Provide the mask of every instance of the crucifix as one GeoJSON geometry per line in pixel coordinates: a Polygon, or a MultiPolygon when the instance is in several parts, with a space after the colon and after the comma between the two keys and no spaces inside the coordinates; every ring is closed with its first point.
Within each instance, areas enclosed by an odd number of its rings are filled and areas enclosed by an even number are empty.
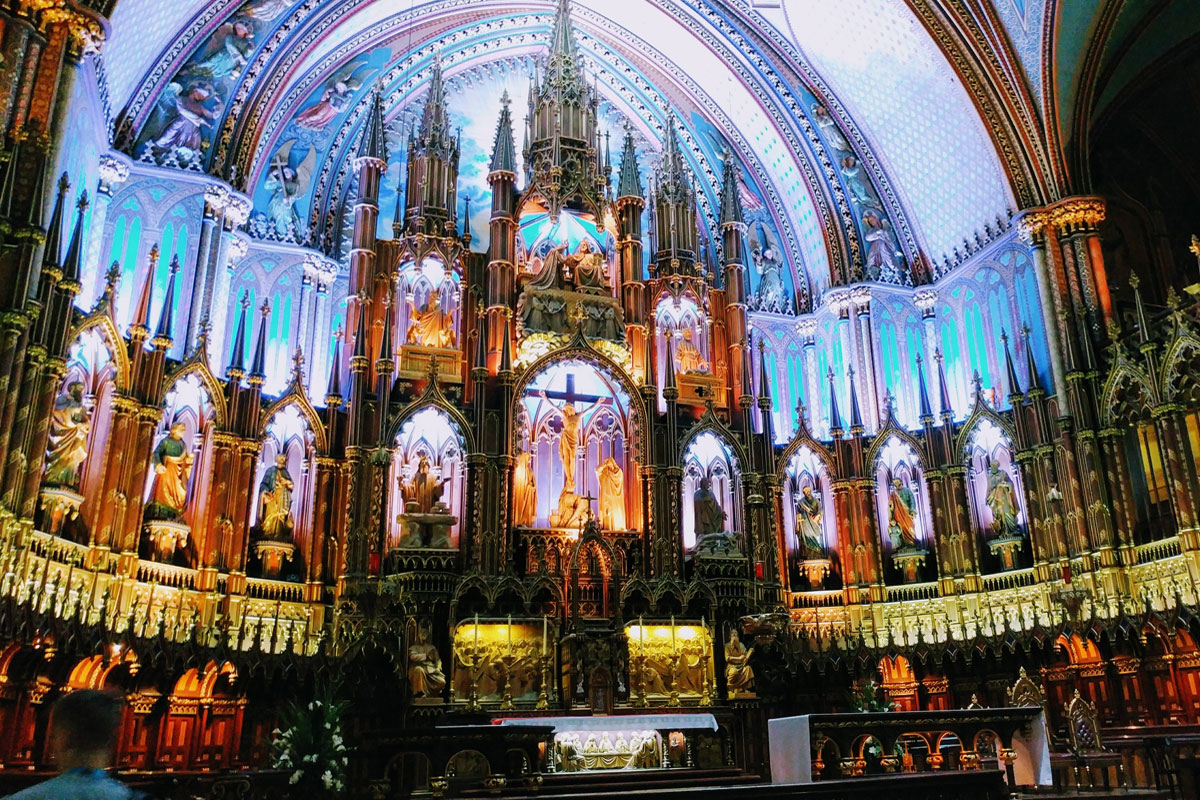
{"type": "MultiPolygon", "coordinates": [[[[562,425],[558,446],[564,477],[563,493],[573,493],[576,485],[575,480],[577,453],[579,438],[580,424],[593,410],[609,401],[607,397],[586,394],[576,391],[574,374],[569,372],[566,376],[566,386],[564,391],[549,392],[543,389],[539,393],[542,400],[550,404],[561,417],[562,425]],[[584,403],[591,401],[582,411],[578,410],[576,403],[584,403]],[[553,399],[560,399],[562,403],[556,403],[553,399]]],[[[540,405],[535,411],[534,420],[539,416],[540,405]]]]}

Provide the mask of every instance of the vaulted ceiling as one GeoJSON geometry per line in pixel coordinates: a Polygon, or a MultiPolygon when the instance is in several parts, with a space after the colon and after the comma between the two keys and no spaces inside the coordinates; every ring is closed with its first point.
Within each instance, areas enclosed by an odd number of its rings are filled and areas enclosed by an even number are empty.
{"type": "MultiPolygon", "coordinates": [[[[702,214],[715,214],[715,188],[725,147],[738,159],[749,198],[795,267],[794,281],[799,294],[818,293],[838,275],[850,280],[861,271],[869,239],[883,226],[908,264],[936,266],[965,244],[995,233],[1012,210],[1059,194],[1057,152],[1044,104],[1049,96],[1062,128],[1080,89],[1073,82],[1102,2],[922,0],[573,0],[570,5],[577,38],[604,100],[603,116],[615,136],[627,124],[637,136],[644,173],[653,165],[669,118],[675,116],[694,173],[714,188],[701,198],[702,214]]],[[[104,57],[111,106],[119,111],[117,143],[138,157],[161,134],[179,97],[204,80],[212,96],[204,100],[213,117],[196,165],[245,188],[260,206],[270,201],[263,184],[281,151],[298,168],[307,153],[314,163],[297,212],[317,245],[333,246],[329,224],[347,187],[349,160],[369,93],[379,86],[396,135],[422,99],[434,53],[440,54],[452,92],[449,102],[464,130],[464,158],[486,157],[503,88],[521,100],[534,57],[545,52],[556,1],[539,0],[117,0],[104,57]]],[[[1127,31],[1109,72],[1119,75],[1121,57],[1132,57],[1138,37],[1127,31]]],[[[1174,17],[1164,11],[1157,24],[1166,27],[1174,17]]]]}

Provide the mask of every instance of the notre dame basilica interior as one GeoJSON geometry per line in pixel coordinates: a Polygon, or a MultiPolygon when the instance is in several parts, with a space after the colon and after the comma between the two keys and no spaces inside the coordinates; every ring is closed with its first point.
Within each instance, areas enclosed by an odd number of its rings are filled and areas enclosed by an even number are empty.
{"type": "Polygon", "coordinates": [[[0,20],[0,795],[53,775],[56,701],[96,689],[121,701],[111,774],[151,797],[359,797],[691,795],[866,798],[897,791],[913,797],[1197,796],[1200,768],[1200,238],[1200,4],[1179,0],[3,0],[0,20]]]}

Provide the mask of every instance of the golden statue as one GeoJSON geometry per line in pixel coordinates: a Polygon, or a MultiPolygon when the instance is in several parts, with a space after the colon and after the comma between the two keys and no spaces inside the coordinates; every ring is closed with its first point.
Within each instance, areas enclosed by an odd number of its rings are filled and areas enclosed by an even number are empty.
{"type": "Polygon", "coordinates": [[[291,541],[294,522],[291,508],[294,484],[286,465],[287,459],[285,454],[279,453],[275,458],[275,464],[265,471],[259,487],[259,516],[261,532],[265,538],[274,540],[291,541]]]}
{"type": "Polygon", "coordinates": [[[581,412],[576,409],[573,402],[565,401],[560,405],[551,401],[544,390],[540,393],[543,400],[556,409],[562,420],[562,429],[558,444],[558,449],[564,476],[563,493],[573,493],[576,487],[576,453],[579,440],[579,425],[584,416],[601,403],[602,399],[597,399],[593,404],[581,412]]]}
{"type": "Polygon", "coordinates": [[[147,509],[147,519],[176,521],[182,517],[187,497],[187,489],[194,457],[187,449],[182,439],[186,429],[182,423],[174,423],[169,430],[169,435],[162,440],[155,449],[152,458],[155,477],[150,502],[147,509]]]}
{"type": "Polygon", "coordinates": [[[406,343],[437,348],[454,348],[456,340],[451,314],[442,310],[438,291],[432,291],[429,296],[425,309],[418,309],[410,296],[408,301],[410,312],[410,321],[406,337],[406,343]]]}
{"type": "Polygon", "coordinates": [[[605,529],[611,531],[627,530],[624,493],[624,476],[621,468],[613,457],[609,456],[596,470],[599,492],[600,525],[605,529]]]}
{"type": "Polygon", "coordinates": [[[575,272],[575,283],[581,289],[607,289],[609,284],[607,268],[602,255],[598,252],[593,252],[588,240],[582,241],[576,254],[568,259],[567,263],[572,265],[575,272]]]}
{"type": "Polygon", "coordinates": [[[49,441],[45,469],[45,480],[47,484],[77,488],[79,481],[79,470],[87,454],[87,440],[90,427],[90,420],[83,403],[83,383],[74,380],[56,399],[50,421],[49,441]]]}
{"type": "Polygon", "coordinates": [[[416,641],[410,645],[408,653],[408,676],[414,697],[427,697],[439,695],[447,683],[443,670],[440,657],[436,648],[429,640],[428,632],[423,628],[418,630],[416,641]]]}
{"type": "Polygon", "coordinates": [[[691,328],[684,328],[681,333],[681,337],[678,342],[675,355],[677,374],[682,374],[698,372],[703,373],[709,373],[709,364],[702,356],[699,350],[692,341],[693,335],[691,328]]]}
{"type": "Polygon", "coordinates": [[[532,526],[536,524],[537,508],[537,493],[536,482],[531,463],[531,454],[527,451],[521,451],[518,456],[513,479],[513,524],[520,526],[532,526]]]}
{"type": "Polygon", "coordinates": [[[752,695],[754,688],[754,674],[749,662],[754,647],[747,649],[741,641],[737,631],[731,629],[729,640],[725,646],[725,674],[728,693],[731,698],[737,695],[752,695]]]}
{"type": "Polygon", "coordinates": [[[423,514],[434,513],[434,506],[440,501],[447,480],[433,477],[430,471],[430,460],[423,452],[419,458],[416,471],[409,480],[401,484],[402,493],[405,500],[405,509],[407,513],[419,513],[423,514]]]}

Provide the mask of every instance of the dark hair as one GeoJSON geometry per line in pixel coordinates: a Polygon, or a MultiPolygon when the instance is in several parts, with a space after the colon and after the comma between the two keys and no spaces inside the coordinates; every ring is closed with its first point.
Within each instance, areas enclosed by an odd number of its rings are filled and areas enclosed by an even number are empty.
{"type": "Polygon", "coordinates": [[[52,731],[63,737],[63,746],[74,752],[93,753],[112,749],[116,735],[123,703],[119,697],[104,691],[87,689],[74,691],[60,698],[54,705],[52,719],[52,731]]]}

